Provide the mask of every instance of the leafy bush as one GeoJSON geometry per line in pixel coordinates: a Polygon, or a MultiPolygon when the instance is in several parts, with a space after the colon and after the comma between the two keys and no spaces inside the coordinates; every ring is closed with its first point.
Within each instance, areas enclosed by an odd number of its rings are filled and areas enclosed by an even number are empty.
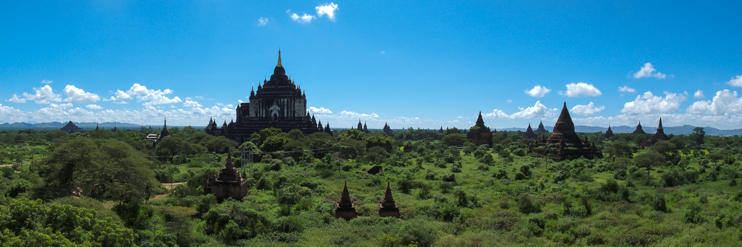
{"type": "Polygon", "coordinates": [[[683,217],[683,221],[686,223],[695,224],[699,224],[705,222],[705,220],[701,214],[701,208],[698,204],[693,204],[688,207],[688,212],[685,213],[683,217]]]}
{"type": "Polygon", "coordinates": [[[507,171],[504,169],[500,169],[499,171],[494,174],[494,177],[498,179],[505,179],[509,178],[507,176],[507,171]]]}
{"type": "Polygon", "coordinates": [[[563,171],[558,171],[554,176],[554,181],[556,182],[560,182],[565,180],[570,177],[569,173],[562,170],[563,171]]]}
{"type": "Polygon", "coordinates": [[[442,180],[448,182],[454,182],[456,181],[455,176],[456,175],[452,173],[447,175],[442,176],[442,180]]]}
{"type": "Polygon", "coordinates": [[[518,173],[516,173],[515,178],[515,180],[523,180],[527,179],[527,176],[520,172],[518,173]]]}
{"type": "Polygon", "coordinates": [[[526,214],[537,213],[541,212],[541,210],[540,206],[536,203],[532,202],[528,194],[521,194],[518,199],[517,205],[519,209],[520,212],[526,214]]]}
{"type": "Polygon", "coordinates": [[[668,212],[668,208],[666,207],[666,203],[664,197],[665,196],[659,195],[658,196],[657,195],[652,203],[652,208],[656,211],[665,212],[667,213],[668,212]]]}

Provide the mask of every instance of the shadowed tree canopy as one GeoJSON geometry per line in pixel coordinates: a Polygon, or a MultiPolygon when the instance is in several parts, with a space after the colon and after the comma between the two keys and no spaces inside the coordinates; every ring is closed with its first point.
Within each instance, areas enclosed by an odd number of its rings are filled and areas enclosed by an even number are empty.
{"type": "Polygon", "coordinates": [[[153,171],[147,166],[149,162],[144,155],[125,143],[117,140],[76,138],[54,149],[48,156],[40,168],[40,175],[45,178],[46,185],[38,189],[38,193],[44,198],[49,198],[69,196],[76,194],[99,199],[107,199],[119,202],[134,201],[142,201],[149,198],[151,190],[158,186],[153,171]]]}

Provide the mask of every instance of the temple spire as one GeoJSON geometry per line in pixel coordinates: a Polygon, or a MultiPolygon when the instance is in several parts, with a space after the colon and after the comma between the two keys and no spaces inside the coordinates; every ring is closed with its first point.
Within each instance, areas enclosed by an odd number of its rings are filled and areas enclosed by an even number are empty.
{"type": "Polygon", "coordinates": [[[281,57],[281,52],[279,48],[278,55],[278,61],[276,67],[284,67],[282,66],[281,57]]]}
{"type": "Polygon", "coordinates": [[[346,181],[342,192],[340,202],[343,203],[347,203],[351,202],[350,196],[349,193],[347,186],[347,181],[346,181]]]}

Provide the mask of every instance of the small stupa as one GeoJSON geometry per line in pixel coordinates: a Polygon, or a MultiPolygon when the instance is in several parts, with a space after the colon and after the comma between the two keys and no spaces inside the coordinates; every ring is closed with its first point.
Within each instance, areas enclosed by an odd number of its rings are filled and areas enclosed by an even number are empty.
{"type": "Polygon", "coordinates": [[[335,218],[343,218],[347,220],[353,219],[358,217],[357,212],[351,200],[347,186],[347,182],[346,181],[340,199],[335,205],[335,218]]]}
{"type": "Polygon", "coordinates": [[[392,193],[389,182],[388,183],[387,188],[385,194],[385,195],[378,207],[379,209],[379,216],[382,217],[395,217],[400,218],[400,211],[393,198],[392,193]]]}
{"type": "Polygon", "coordinates": [[[220,170],[218,177],[211,176],[207,179],[205,187],[205,193],[210,194],[208,193],[214,194],[218,201],[221,201],[227,198],[232,198],[238,200],[240,200],[246,196],[247,192],[247,183],[246,174],[240,174],[237,169],[235,169],[230,152],[227,152],[227,159],[225,167],[220,170]]]}

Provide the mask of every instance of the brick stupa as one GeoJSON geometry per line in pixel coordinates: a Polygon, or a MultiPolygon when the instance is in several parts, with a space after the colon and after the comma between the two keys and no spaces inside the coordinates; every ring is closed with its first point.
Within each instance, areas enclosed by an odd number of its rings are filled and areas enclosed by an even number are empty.
{"type": "Polygon", "coordinates": [[[637,126],[637,127],[634,132],[630,133],[633,135],[636,134],[644,134],[646,133],[642,128],[640,121],[637,126]]]}
{"type": "Polygon", "coordinates": [[[603,137],[604,136],[605,138],[609,138],[613,136],[614,136],[613,132],[609,124],[608,130],[604,133],[603,137]]]}
{"type": "Polygon", "coordinates": [[[59,129],[65,131],[68,133],[84,132],[82,129],[77,126],[71,121],[70,121],[63,127],[59,129]]]}
{"type": "Polygon", "coordinates": [[[394,200],[392,194],[389,183],[388,181],[388,185],[386,190],[385,195],[378,207],[379,209],[379,216],[382,217],[393,217],[400,218],[400,213],[399,209],[394,200]]]}
{"type": "Polygon", "coordinates": [[[543,123],[540,121],[539,125],[537,129],[537,130],[533,131],[536,133],[544,133],[548,132],[544,127],[543,123]]]}
{"type": "Polygon", "coordinates": [[[489,127],[486,126],[485,127],[481,112],[480,110],[478,118],[475,124],[475,126],[471,127],[467,135],[467,139],[471,142],[477,145],[488,144],[492,148],[492,134],[489,127]]]}
{"type": "Polygon", "coordinates": [[[528,154],[535,156],[545,156],[558,161],[563,160],[581,157],[592,158],[598,158],[602,157],[602,153],[594,144],[589,142],[586,136],[582,141],[576,133],[574,125],[565,102],[560,115],[554,127],[552,135],[547,140],[544,136],[529,146],[528,154]]]}
{"type": "Polygon", "coordinates": [[[656,133],[648,139],[638,144],[641,148],[650,147],[657,143],[657,142],[665,140],[669,140],[669,138],[664,132],[664,131],[661,118],[660,117],[658,127],[656,133]]]}
{"type": "Polygon", "coordinates": [[[525,133],[525,138],[532,139],[536,139],[537,137],[537,136],[534,132],[530,124],[530,122],[525,133]]]}
{"type": "Polygon", "coordinates": [[[350,220],[358,217],[357,212],[351,200],[348,190],[347,185],[347,181],[345,183],[340,200],[335,204],[335,218],[343,218],[347,220],[350,220]]]}
{"type": "Polygon", "coordinates": [[[245,173],[241,174],[234,167],[230,152],[227,152],[227,159],[225,167],[220,170],[218,177],[211,176],[206,180],[205,192],[213,194],[220,202],[227,198],[232,198],[236,200],[240,200],[246,196],[247,192],[247,181],[245,173]]]}

